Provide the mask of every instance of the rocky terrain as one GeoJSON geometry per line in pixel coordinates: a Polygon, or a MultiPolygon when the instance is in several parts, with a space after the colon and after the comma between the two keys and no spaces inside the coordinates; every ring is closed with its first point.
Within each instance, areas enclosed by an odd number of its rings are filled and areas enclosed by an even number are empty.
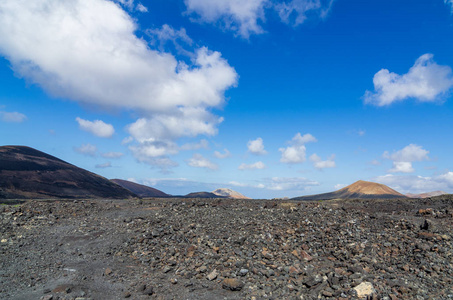
{"type": "Polygon", "coordinates": [[[6,202],[0,206],[0,299],[7,299],[219,299],[453,299],[453,199],[451,195],[424,199],[354,200],[311,202],[217,199],[86,200],[6,202]]]}

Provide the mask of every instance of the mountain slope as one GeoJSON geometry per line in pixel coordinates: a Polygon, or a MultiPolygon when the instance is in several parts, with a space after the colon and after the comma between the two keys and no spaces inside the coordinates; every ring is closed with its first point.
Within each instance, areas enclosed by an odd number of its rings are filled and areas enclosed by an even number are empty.
{"type": "Polygon", "coordinates": [[[383,199],[404,198],[408,198],[400,193],[392,189],[385,185],[372,182],[364,181],[360,180],[348,186],[337,191],[328,193],[313,195],[298,197],[292,199],[297,200],[320,200],[343,199],[383,199]]]}
{"type": "Polygon", "coordinates": [[[430,192],[418,194],[412,194],[410,193],[406,194],[407,197],[412,198],[425,198],[437,196],[443,195],[448,193],[441,191],[432,191],[434,192],[430,192]]]}
{"type": "Polygon", "coordinates": [[[137,195],[140,197],[169,197],[171,196],[157,189],[148,186],[135,183],[130,181],[118,179],[111,179],[111,181],[119,185],[137,195]]]}
{"type": "Polygon", "coordinates": [[[194,193],[190,193],[184,196],[186,198],[224,198],[226,197],[216,195],[216,194],[208,192],[192,192],[194,193]]]}
{"type": "Polygon", "coordinates": [[[233,190],[226,188],[220,188],[213,191],[211,192],[214,194],[218,196],[221,196],[236,199],[250,199],[242,194],[233,190]]]}
{"type": "Polygon", "coordinates": [[[135,197],[136,195],[129,191],[103,177],[72,165],[62,160],[32,148],[23,146],[2,146],[0,149],[0,198],[124,198],[135,197]]]}

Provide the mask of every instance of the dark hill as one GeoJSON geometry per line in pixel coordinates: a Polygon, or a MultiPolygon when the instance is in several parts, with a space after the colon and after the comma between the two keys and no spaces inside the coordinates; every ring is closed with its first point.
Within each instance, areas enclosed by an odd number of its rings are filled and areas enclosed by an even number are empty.
{"type": "Polygon", "coordinates": [[[119,185],[137,195],[140,197],[169,197],[171,196],[157,189],[148,186],[135,183],[130,181],[118,179],[112,179],[111,181],[119,185]]]}
{"type": "Polygon", "coordinates": [[[124,198],[135,197],[136,195],[129,191],[103,177],[72,165],[60,159],[32,148],[23,146],[2,146],[0,149],[0,198],[100,198],[124,198]]]}
{"type": "Polygon", "coordinates": [[[372,182],[364,181],[360,180],[348,186],[337,191],[328,193],[313,195],[298,197],[292,199],[295,200],[321,200],[344,199],[396,199],[407,198],[407,197],[392,189],[385,185],[372,182]]]}

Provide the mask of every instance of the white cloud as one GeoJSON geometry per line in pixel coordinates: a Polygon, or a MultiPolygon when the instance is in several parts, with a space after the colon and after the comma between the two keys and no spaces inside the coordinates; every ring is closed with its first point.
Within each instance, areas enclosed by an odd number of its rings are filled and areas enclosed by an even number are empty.
{"type": "Polygon", "coordinates": [[[383,155],[384,158],[389,159],[393,161],[393,168],[387,171],[394,173],[401,172],[404,173],[411,173],[415,171],[412,166],[412,162],[417,162],[427,160],[429,160],[428,153],[430,152],[415,144],[410,144],[404,148],[395,152],[391,154],[387,151],[384,152],[383,155]]]}
{"type": "Polygon", "coordinates": [[[258,169],[262,169],[266,168],[265,164],[263,162],[259,161],[258,162],[251,164],[247,164],[243,163],[237,168],[240,170],[249,170],[258,169]]]}
{"type": "Polygon", "coordinates": [[[303,136],[299,133],[298,133],[293,137],[292,142],[294,144],[305,144],[311,142],[317,142],[317,140],[315,137],[308,133],[303,135],[303,136]]]}
{"type": "Polygon", "coordinates": [[[133,142],[134,140],[135,139],[131,136],[127,136],[129,137],[124,138],[121,143],[123,145],[129,144],[133,142]]]}
{"type": "Polygon", "coordinates": [[[148,9],[140,3],[136,5],[135,6],[134,0],[112,0],[120,4],[125,8],[130,11],[137,10],[135,11],[139,11],[143,13],[148,12],[148,9]]]}
{"type": "Polygon", "coordinates": [[[374,178],[373,181],[375,181],[387,185],[401,193],[422,193],[440,190],[447,192],[449,191],[453,191],[453,172],[450,171],[443,174],[431,177],[426,177],[410,175],[400,176],[390,174],[374,178]]]}
{"type": "Polygon", "coordinates": [[[198,135],[203,135],[212,136],[217,134],[217,125],[223,121],[223,118],[217,117],[205,110],[200,108],[179,108],[179,110],[173,114],[160,114],[150,118],[141,118],[139,119],[128,127],[128,131],[134,139],[141,143],[149,141],[162,140],[173,140],[182,137],[194,137],[198,135]]]}
{"type": "Polygon", "coordinates": [[[214,154],[216,158],[220,159],[224,159],[231,156],[230,150],[229,152],[227,149],[224,149],[224,153],[223,154],[218,151],[215,151],[214,154]]]}
{"type": "Polygon", "coordinates": [[[453,0],[444,0],[444,3],[450,6],[452,15],[453,13],[453,0]]]}
{"type": "Polygon", "coordinates": [[[324,19],[328,14],[332,6],[333,0],[292,0],[288,2],[283,2],[275,0],[249,0],[245,1],[239,0],[185,0],[188,14],[195,14],[199,16],[198,21],[216,24],[228,30],[234,31],[237,35],[247,39],[251,34],[261,34],[266,32],[261,25],[266,22],[265,14],[267,10],[275,10],[279,15],[282,22],[293,26],[297,26],[301,24],[309,18],[319,18],[324,19]]]}
{"type": "Polygon", "coordinates": [[[291,24],[294,26],[297,26],[303,23],[307,20],[309,16],[315,16],[319,18],[324,19],[328,14],[332,6],[333,0],[324,1],[318,0],[292,0],[289,2],[279,3],[275,4],[275,8],[277,11],[281,19],[284,23],[291,24]]]}
{"type": "Polygon", "coordinates": [[[84,155],[91,156],[96,156],[97,148],[96,146],[88,143],[89,144],[83,144],[79,147],[74,147],[74,150],[79,153],[84,155]]]}
{"type": "Polygon", "coordinates": [[[402,101],[411,98],[413,98],[421,102],[433,102],[438,101],[450,91],[453,85],[452,69],[448,66],[438,65],[433,59],[433,54],[425,54],[417,59],[415,63],[406,74],[401,75],[391,72],[384,68],[374,75],[373,81],[375,92],[366,91],[364,98],[365,103],[373,104],[379,106],[385,106],[397,101],[402,101]]]}
{"type": "Polygon", "coordinates": [[[168,24],[165,24],[160,28],[149,29],[145,32],[153,39],[152,43],[158,43],[161,50],[168,41],[171,41],[175,46],[179,48],[180,52],[186,54],[190,56],[191,55],[189,52],[183,51],[183,47],[179,44],[181,40],[184,44],[191,45],[193,44],[193,40],[188,36],[185,29],[183,28],[176,30],[168,24]]]}
{"type": "Polygon", "coordinates": [[[187,164],[190,166],[200,168],[206,168],[212,170],[217,170],[218,168],[219,167],[208,159],[202,156],[201,154],[195,153],[191,158],[187,160],[187,164]]]}
{"type": "Polygon", "coordinates": [[[407,161],[411,162],[427,160],[429,159],[428,155],[429,153],[430,152],[422,148],[422,146],[419,146],[415,144],[410,144],[402,149],[397,151],[390,155],[389,156],[388,152],[384,152],[384,157],[396,161],[407,161]]]}
{"type": "Polygon", "coordinates": [[[289,164],[301,163],[305,161],[306,159],[306,147],[303,145],[298,145],[296,146],[291,146],[284,148],[279,148],[279,151],[283,153],[282,154],[280,161],[284,163],[291,163],[289,164]]]}
{"type": "Polygon", "coordinates": [[[107,163],[99,164],[95,165],[96,168],[102,168],[100,169],[104,168],[108,168],[112,167],[112,166],[111,162],[105,162],[107,163]]]}
{"type": "Polygon", "coordinates": [[[334,168],[336,165],[334,159],[335,159],[335,155],[333,155],[326,160],[324,162],[316,153],[312,155],[309,158],[311,162],[313,162],[314,167],[321,170],[325,168],[334,168]]]}
{"type": "Polygon", "coordinates": [[[224,92],[237,84],[238,74],[219,53],[202,47],[191,51],[190,61],[180,61],[173,55],[162,50],[152,49],[145,40],[136,36],[134,32],[138,29],[136,22],[122,7],[132,11],[136,8],[133,0],[117,0],[122,6],[106,0],[75,1],[41,0],[30,1],[22,0],[5,0],[0,2],[0,53],[9,60],[16,74],[41,87],[51,95],[101,107],[109,107],[135,111],[141,118],[130,126],[131,134],[138,146],[143,143],[165,141],[173,141],[180,137],[194,137],[198,135],[216,135],[217,125],[224,119],[213,114],[211,109],[220,108],[224,103],[224,92]]]}
{"type": "Polygon", "coordinates": [[[147,6],[146,8],[143,4],[139,3],[138,5],[137,3],[136,10],[137,10],[143,13],[149,12],[148,11],[147,6]]]}
{"type": "Polygon", "coordinates": [[[338,190],[343,188],[346,187],[346,184],[336,184],[334,187],[335,190],[338,190]]]}
{"type": "Polygon", "coordinates": [[[114,128],[111,124],[107,124],[100,120],[90,121],[82,119],[78,117],[76,119],[77,123],[78,121],[79,127],[80,129],[91,133],[99,137],[106,138],[107,138],[111,137],[114,133],[115,132],[114,128]]]}
{"type": "Polygon", "coordinates": [[[101,156],[105,158],[113,158],[113,159],[122,157],[124,154],[120,152],[108,152],[106,153],[102,153],[101,156]]]}
{"type": "Polygon", "coordinates": [[[248,38],[252,34],[259,34],[265,32],[258,23],[265,21],[264,5],[268,3],[268,0],[250,0],[246,1],[240,0],[184,0],[189,13],[195,13],[199,16],[201,21],[211,23],[220,23],[222,27],[236,32],[236,33],[244,38],[248,38]]]}
{"type": "Polygon", "coordinates": [[[262,155],[267,154],[267,152],[264,148],[263,139],[259,137],[255,140],[251,140],[247,142],[248,152],[249,152],[256,155],[262,155]]]}
{"type": "Polygon", "coordinates": [[[394,162],[393,163],[393,168],[389,169],[388,172],[393,173],[399,173],[397,172],[406,173],[411,173],[415,171],[415,170],[413,167],[411,162],[402,162],[396,161],[394,162]]]}
{"type": "Polygon", "coordinates": [[[18,112],[10,112],[0,111],[0,120],[4,122],[15,123],[21,123],[28,119],[27,118],[26,115],[23,114],[18,112]]]}
{"type": "Polygon", "coordinates": [[[196,143],[189,143],[182,145],[179,149],[183,151],[195,150],[202,149],[208,149],[209,147],[209,143],[207,140],[203,139],[200,142],[196,143]]]}
{"type": "Polygon", "coordinates": [[[153,158],[177,154],[178,152],[178,146],[172,142],[167,142],[158,141],[154,142],[144,142],[138,145],[133,146],[129,146],[129,148],[133,153],[135,158],[136,158],[140,161],[146,162],[148,158],[153,158]]]}
{"type": "Polygon", "coordinates": [[[303,136],[298,132],[289,143],[292,145],[285,148],[279,148],[279,150],[282,154],[280,161],[284,163],[296,164],[297,163],[303,163],[306,159],[306,148],[304,144],[311,142],[317,142],[316,138],[310,134],[306,134],[303,136]]]}

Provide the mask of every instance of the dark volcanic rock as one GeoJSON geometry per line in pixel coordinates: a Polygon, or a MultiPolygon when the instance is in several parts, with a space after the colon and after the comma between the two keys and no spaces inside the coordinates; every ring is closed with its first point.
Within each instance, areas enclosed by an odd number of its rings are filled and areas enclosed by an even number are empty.
{"type": "Polygon", "coordinates": [[[2,146],[0,149],[0,198],[12,199],[17,198],[21,199],[26,198],[122,198],[136,197],[136,195],[103,177],[72,165],[55,157],[39,151],[35,149],[23,146],[2,146]]]}
{"type": "Polygon", "coordinates": [[[217,199],[146,199],[141,202],[129,200],[26,201],[22,203],[2,206],[0,212],[0,298],[12,300],[39,299],[44,296],[56,299],[185,299],[194,300],[223,299],[360,299],[453,299],[453,215],[453,197],[442,196],[428,199],[356,200],[312,202],[217,199]]]}

